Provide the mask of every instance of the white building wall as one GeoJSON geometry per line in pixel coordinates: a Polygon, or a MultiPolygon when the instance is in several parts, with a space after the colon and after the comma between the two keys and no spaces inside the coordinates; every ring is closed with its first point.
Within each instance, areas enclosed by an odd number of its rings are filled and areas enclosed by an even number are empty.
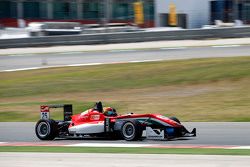
{"type": "Polygon", "coordinates": [[[169,7],[170,3],[174,3],[176,6],[176,12],[179,13],[183,14],[187,14],[187,28],[199,28],[205,25],[209,24],[210,20],[210,1],[212,0],[155,0],[155,17],[156,25],[157,27],[161,26],[160,23],[160,14],[169,13],[169,7]]]}

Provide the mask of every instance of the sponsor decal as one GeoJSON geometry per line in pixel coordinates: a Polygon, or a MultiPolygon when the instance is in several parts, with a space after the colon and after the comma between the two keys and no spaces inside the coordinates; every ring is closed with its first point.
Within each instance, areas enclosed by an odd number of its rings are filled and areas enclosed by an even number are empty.
{"type": "Polygon", "coordinates": [[[43,112],[49,112],[49,106],[40,106],[40,111],[43,112]]]}
{"type": "Polygon", "coordinates": [[[91,115],[90,118],[90,120],[99,120],[100,119],[100,115],[91,115]]]}
{"type": "Polygon", "coordinates": [[[162,115],[158,115],[155,117],[163,119],[167,119],[169,118],[162,115]]]}
{"type": "Polygon", "coordinates": [[[156,139],[160,140],[158,139],[163,140],[164,138],[164,131],[163,130],[153,129],[150,127],[146,127],[146,138],[149,139],[153,139],[153,140],[155,139],[158,140],[156,139]]]}

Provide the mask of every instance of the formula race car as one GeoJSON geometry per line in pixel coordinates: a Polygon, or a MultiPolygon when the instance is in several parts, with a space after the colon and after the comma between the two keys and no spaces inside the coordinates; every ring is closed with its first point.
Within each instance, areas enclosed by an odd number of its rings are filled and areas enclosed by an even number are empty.
{"type": "Polygon", "coordinates": [[[112,139],[123,139],[129,141],[140,140],[146,137],[148,139],[155,139],[166,140],[179,137],[196,137],[196,130],[195,128],[190,132],[183,126],[177,118],[173,117],[168,118],[162,115],[156,114],[135,114],[131,113],[123,115],[117,115],[116,110],[110,107],[103,108],[102,103],[98,101],[94,107],[79,114],[73,115],[72,108],[72,104],[54,105],[47,105],[41,106],[41,119],[37,123],[35,129],[36,134],[39,139],[44,140],[52,140],[56,138],[73,138],[96,137],[104,137],[112,139]],[[50,108],[64,108],[64,120],[56,120],[50,119],[50,108]]]}

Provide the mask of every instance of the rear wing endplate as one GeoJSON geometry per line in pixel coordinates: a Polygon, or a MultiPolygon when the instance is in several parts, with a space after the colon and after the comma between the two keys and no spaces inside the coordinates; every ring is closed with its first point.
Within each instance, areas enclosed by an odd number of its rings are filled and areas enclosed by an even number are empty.
{"type": "Polygon", "coordinates": [[[55,105],[41,105],[40,108],[40,118],[45,120],[50,119],[50,109],[53,108],[63,108],[64,111],[63,114],[64,121],[70,121],[71,119],[72,114],[73,116],[72,104],[57,104],[55,105]]]}

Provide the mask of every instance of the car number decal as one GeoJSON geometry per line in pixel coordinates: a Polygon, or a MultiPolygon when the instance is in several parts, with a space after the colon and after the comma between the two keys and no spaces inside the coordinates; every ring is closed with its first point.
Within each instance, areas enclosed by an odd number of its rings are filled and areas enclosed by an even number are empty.
{"type": "Polygon", "coordinates": [[[40,110],[41,114],[40,115],[41,119],[49,119],[49,107],[47,106],[41,106],[40,110]]]}

